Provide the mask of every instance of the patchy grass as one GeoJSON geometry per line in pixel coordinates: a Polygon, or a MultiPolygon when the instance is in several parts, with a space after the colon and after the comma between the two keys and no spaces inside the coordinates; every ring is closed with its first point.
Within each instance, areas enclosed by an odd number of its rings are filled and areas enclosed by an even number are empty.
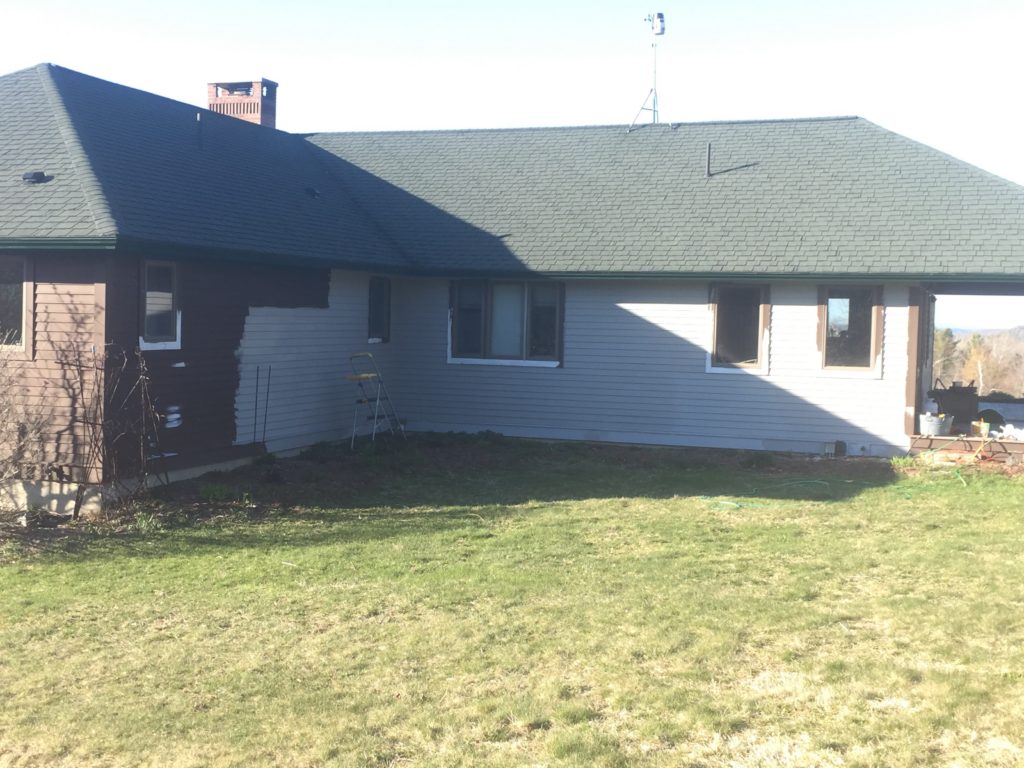
{"type": "Polygon", "coordinates": [[[752,466],[748,455],[436,436],[373,452],[320,446],[301,460],[272,462],[170,488],[119,521],[0,543],[0,766],[250,765],[431,766],[805,766],[1018,765],[1024,754],[1024,571],[1021,479],[965,470],[899,472],[886,462],[797,460],[778,456],[768,466],[752,466]]]}

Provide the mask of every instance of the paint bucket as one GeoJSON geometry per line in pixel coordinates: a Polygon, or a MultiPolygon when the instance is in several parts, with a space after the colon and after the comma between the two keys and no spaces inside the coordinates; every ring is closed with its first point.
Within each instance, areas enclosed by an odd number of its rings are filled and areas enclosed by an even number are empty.
{"type": "Polygon", "coordinates": [[[945,436],[950,434],[953,422],[953,416],[945,414],[933,414],[925,413],[920,415],[919,422],[920,435],[925,436],[945,436]]]}

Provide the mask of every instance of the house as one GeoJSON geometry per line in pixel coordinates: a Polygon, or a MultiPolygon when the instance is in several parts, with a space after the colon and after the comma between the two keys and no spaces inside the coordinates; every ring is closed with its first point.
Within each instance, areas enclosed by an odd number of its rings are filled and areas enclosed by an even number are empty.
{"type": "Polygon", "coordinates": [[[48,416],[47,464],[67,481],[98,482],[111,476],[109,434],[95,437],[96,413],[115,407],[109,362],[83,367],[82,356],[140,349],[158,422],[148,437],[153,470],[213,466],[349,435],[354,397],[344,376],[350,353],[373,350],[409,430],[495,431],[517,436],[735,448],[887,455],[908,448],[930,370],[931,296],[939,292],[1020,293],[1024,288],[1024,189],[859,118],[536,129],[293,135],[47,64],[0,77],[0,297],[0,328],[8,330],[6,355],[20,361],[25,398],[48,416]]]}

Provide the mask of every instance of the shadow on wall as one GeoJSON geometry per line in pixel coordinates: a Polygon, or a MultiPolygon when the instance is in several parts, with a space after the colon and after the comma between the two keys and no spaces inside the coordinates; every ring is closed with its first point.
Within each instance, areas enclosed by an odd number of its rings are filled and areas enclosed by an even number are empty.
{"type": "Polygon", "coordinates": [[[706,340],[712,335],[706,284],[682,281],[576,281],[567,283],[564,366],[556,368],[448,364],[445,356],[447,340],[447,282],[410,280],[401,283],[393,335],[402,365],[393,377],[395,403],[414,429],[426,431],[493,431],[516,436],[823,453],[841,440],[850,455],[889,455],[903,450],[906,383],[899,356],[908,346],[901,336],[906,308],[894,297],[889,322],[892,331],[886,379],[822,373],[815,326],[817,309],[816,288],[774,291],[780,300],[772,333],[773,366],[768,376],[737,370],[707,373],[706,340]]]}
{"type": "MultiPolygon", "coordinates": [[[[272,232],[279,254],[305,253],[322,267],[329,253],[358,261],[364,243],[383,271],[411,271],[444,261],[455,274],[522,275],[523,265],[506,243],[517,233],[497,225],[489,233],[298,137],[211,118],[197,135],[195,109],[158,99],[137,131],[110,136],[100,129],[122,118],[84,96],[73,104],[72,119],[88,127],[94,141],[83,146],[101,175],[105,196],[135,205],[116,207],[119,228],[186,243],[193,237],[226,237],[235,229],[214,226],[234,218],[249,238],[233,247],[271,248],[260,238],[272,232]],[[348,240],[342,214],[355,208],[371,221],[374,237],[348,240]],[[190,184],[168,174],[169,169],[186,176],[208,165],[214,157],[225,173],[205,173],[194,194],[181,201],[180,190],[190,184]],[[148,204],[164,195],[185,205],[183,209],[148,204]],[[251,163],[252,150],[264,150],[266,163],[251,163]],[[251,190],[267,189],[252,208],[251,190]],[[312,194],[304,187],[306,175],[315,180],[312,194]],[[239,168],[247,174],[237,178],[226,171],[239,168]],[[151,222],[148,212],[168,217],[151,222]]],[[[747,413],[762,417],[761,433],[749,447],[784,448],[786,439],[824,442],[838,438],[872,444],[880,440],[868,430],[766,378],[743,375],[709,377],[703,370],[704,350],[685,337],[618,307],[632,299],[608,294],[586,306],[574,300],[566,315],[566,365],[554,369],[447,365],[447,294],[445,281],[405,281],[412,292],[434,292],[397,302],[393,343],[401,369],[394,373],[399,411],[414,423],[433,429],[492,430],[513,434],[584,439],[729,445],[745,439],[740,424],[747,413]],[[770,434],[779,435],[779,445],[767,441],[770,434]]],[[[227,327],[207,315],[220,296],[213,281],[208,300],[194,305],[184,319],[186,339],[213,327],[223,332],[205,357],[186,368],[198,403],[215,372],[225,401],[204,423],[217,426],[204,435],[202,449],[231,448],[236,437],[235,411],[227,401],[236,397],[239,377],[235,356],[245,325],[227,327]]],[[[338,412],[338,397],[351,400],[339,375],[339,385],[309,404],[323,413],[338,412]]],[[[172,258],[227,259],[240,253],[182,248],[172,258]]],[[[248,290],[237,296],[239,320],[245,308],[275,303],[248,290]]],[[[153,389],[166,404],[182,405],[174,391],[165,391],[157,380],[153,389]]],[[[665,298],[659,300],[671,306],[674,283],[650,281],[665,298]]],[[[570,283],[572,295],[588,289],[583,281],[570,283]]],[[[197,447],[183,445],[180,451],[195,451],[196,463],[203,463],[197,447]]],[[[303,357],[290,357],[289,366],[305,366],[303,357]]],[[[110,304],[128,300],[111,292],[110,304]]],[[[105,93],[108,86],[97,82],[89,86],[105,93]]]]}

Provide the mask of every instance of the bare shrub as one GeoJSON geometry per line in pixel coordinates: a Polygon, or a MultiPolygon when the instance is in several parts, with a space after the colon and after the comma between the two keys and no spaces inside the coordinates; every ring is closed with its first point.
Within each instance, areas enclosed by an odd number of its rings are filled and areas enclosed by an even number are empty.
{"type": "MultiPolygon", "coordinates": [[[[24,384],[24,362],[19,357],[19,351],[10,345],[0,343],[0,494],[11,481],[25,479],[38,479],[45,474],[45,440],[47,420],[45,403],[33,402],[29,390],[24,384]]],[[[0,495],[0,507],[5,506],[6,498],[0,495]]]]}
{"type": "MultiPolygon", "coordinates": [[[[59,371],[51,374],[50,383],[60,391],[60,411],[53,410],[54,398],[41,393],[41,389],[25,383],[28,365],[13,347],[0,345],[0,494],[13,481],[49,480],[76,483],[77,491],[72,516],[77,518],[88,488],[101,485],[113,487],[120,499],[130,499],[144,491],[147,459],[155,444],[158,418],[150,398],[148,373],[142,353],[113,348],[97,352],[84,350],[78,345],[68,344],[57,347],[59,371]]],[[[13,506],[14,497],[0,495],[0,507],[13,506]]]]}

